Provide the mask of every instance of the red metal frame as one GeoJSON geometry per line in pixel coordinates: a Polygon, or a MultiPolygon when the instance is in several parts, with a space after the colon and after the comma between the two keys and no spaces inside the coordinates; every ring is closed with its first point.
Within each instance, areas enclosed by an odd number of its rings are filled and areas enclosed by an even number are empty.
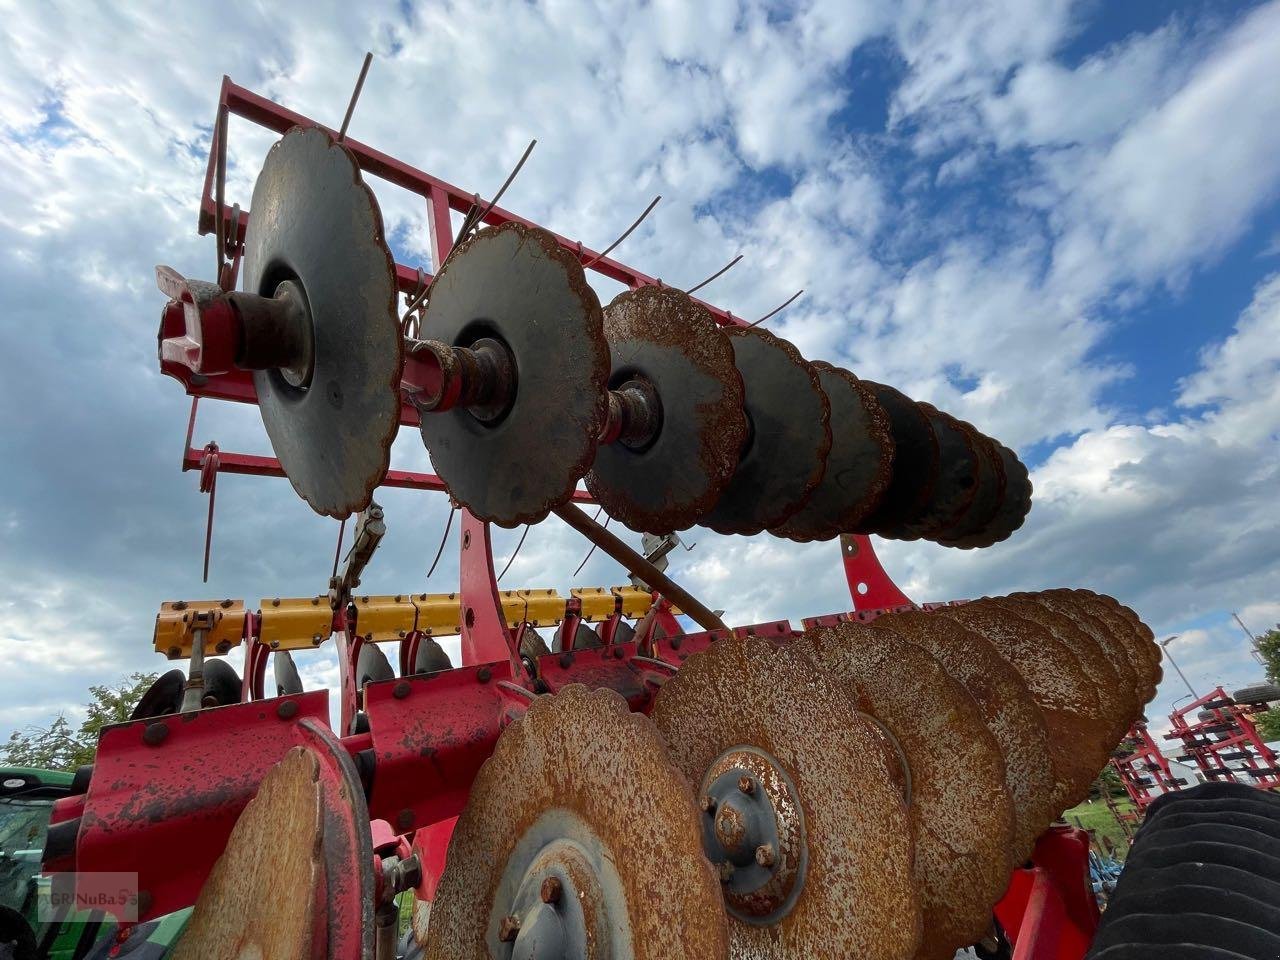
{"type": "Polygon", "coordinates": [[[1181,741],[1185,751],[1183,756],[1194,761],[1206,779],[1213,781],[1234,781],[1264,789],[1280,788],[1280,770],[1275,753],[1263,741],[1250,717],[1255,708],[1235,703],[1221,686],[1170,714],[1172,731],[1164,736],[1166,740],[1181,741]],[[1207,709],[1213,716],[1207,720],[1200,720],[1197,713],[1207,709]]]}
{"type": "MultiPolygon", "coordinates": [[[[423,867],[418,897],[430,900],[442,869],[454,818],[463,809],[476,771],[489,756],[504,727],[521,714],[536,691],[555,691],[570,682],[584,682],[620,691],[636,711],[647,711],[662,683],[692,654],[729,634],[727,631],[686,634],[661,598],[648,627],[626,643],[614,643],[615,629],[601,629],[603,647],[539,657],[534,680],[519,657],[499,601],[488,525],[462,510],[460,539],[461,667],[439,672],[366,684],[361,696],[369,733],[349,733],[357,705],[353,671],[361,642],[346,611],[335,612],[343,677],[341,739],[328,735],[322,747],[340,758],[349,778],[358,772],[369,807],[357,812],[375,823],[383,821],[397,834],[411,834],[423,867]]],[[[236,819],[265,773],[296,742],[316,743],[316,729],[328,720],[327,691],[262,700],[268,648],[258,640],[260,622],[255,614],[246,615],[245,703],[154,721],[134,721],[105,730],[87,795],[58,802],[52,821],[80,820],[75,852],[55,865],[61,869],[136,869],[149,896],[140,905],[141,920],[193,902],[236,819]]],[[[996,909],[1023,960],[1080,957],[1096,923],[1096,908],[1087,896],[1087,839],[1080,833],[1055,829],[1041,839],[1032,870],[1017,870],[1007,896],[996,909]]],[[[469,209],[475,196],[347,137],[345,142],[367,175],[378,176],[425,199],[434,264],[442,261],[452,242],[451,212],[469,209]]],[[[216,465],[191,443],[200,398],[256,403],[251,377],[241,372],[196,378],[183,366],[161,361],[193,399],[182,468],[258,475],[283,476],[276,459],[218,450],[216,465]]],[[[848,537],[842,541],[842,559],[855,610],[812,619],[809,623],[869,618],[912,603],[882,568],[868,537],[848,537]]],[[[223,78],[218,108],[281,134],[296,125],[316,124],[223,78]]],[[[591,261],[590,269],[633,288],[661,281],[558,235],[562,246],[591,261]]],[[[200,208],[200,233],[213,232],[218,211],[212,194],[217,124],[200,208]]],[[[771,637],[781,644],[799,634],[787,620],[737,627],[734,634],[771,637]]],[[[439,477],[424,473],[390,472],[387,485],[443,490],[439,477]]],[[[422,275],[415,266],[396,265],[401,292],[418,290],[422,275]]],[[[387,828],[380,823],[377,855],[355,844],[357,858],[371,858],[391,851],[387,828]]],[[[529,222],[497,206],[486,212],[487,223],[529,222]]],[[[237,248],[242,246],[249,213],[242,211],[230,230],[237,248]]],[[[703,303],[721,324],[741,324],[730,312],[703,303]]],[[[405,405],[401,425],[417,426],[417,413],[405,405]]],[[[571,647],[571,615],[562,627],[571,647]]]]}
{"type": "Polygon", "coordinates": [[[1123,786],[1141,815],[1155,798],[1163,793],[1179,790],[1188,784],[1185,780],[1174,776],[1168,761],[1149,732],[1145,723],[1139,721],[1134,724],[1110,762],[1119,775],[1123,786]]]}

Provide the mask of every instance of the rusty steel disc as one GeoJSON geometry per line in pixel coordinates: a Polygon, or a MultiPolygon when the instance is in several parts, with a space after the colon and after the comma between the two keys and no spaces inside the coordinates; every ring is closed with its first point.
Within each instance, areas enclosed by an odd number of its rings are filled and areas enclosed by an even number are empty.
{"type": "Polygon", "coordinates": [[[1005,481],[1004,493],[999,507],[984,535],[977,539],[976,546],[988,546],[1007,539],[1022,526],[1031,508],[1032,500],[1032,485],[1025,466],[1012,450],[996,442],[997,451],[1001,459],[1005,481]]]}
{"type": "Polygon", "coordinates": [[[831,407],[832,444],[823,478],[802,507],[771,533],[800,542],[831,539],[854,530],[878,507],[889,485],[893,463],[894,445],[888,416],[871,389],[847,370],[819,361],[813,363],[831,407]]]}
{"type": "Polygon", "coordinates": [[[927,403],[917,401],[917,405],[929,420],[939,444],[940,457],[937,478],[930,497],[922,511],[904,526],[909,536],[935,540],[962,517],[973,502],[977,493],[980,458],[973,438],[956,419],[927,403]]]}
{"type": "Polygon", "coordinates": [[[399,426],[399,385],[403,349],[396,303],[395,265],[385,240],[380,210],[351,153],[321,129],[295,127],[271,148],[254,188],[243,262],[245,292],[271,297],[286,280],[300,287],[310,322],[310,364],[305,370],[256,370],[253,376],[260,412],[274,451],[297,493],[318,513],[340,519],[364,509],[388,470],[391,446],[399,426]]]}
{"type": "Polygon", "coordinates": [[[1137,614],[1133,609],[1120,603],[1114,598],[1105,594],[1099,594],[1086,590],[1077,590],[1076,593],[1092,598],[1109,608],[1129,623],[1133,629],[1130,636],[1138,653],[1145,658],[1150,665],[1153,684],[1158,683],[1163,673],[1162,669],[1163,655],[1150,628],[1137,614]]]}
{"type": "Polygon", "coordinates": [[[918,958],[947,958],[986,935],[993,906],[1005,890],[1013,863],[1013,805],[1007,789],[1004,756],[973,698],[930,653],[887,628],[877,629],[850,621],[833,628],[811,631],[790,647],[796,654],[811,657],[823,672],[846,681],[861,712],[874,720],[901,755],[907,772],[908,804],[916,846],[915,872],[923,919],[923,936],[918,958]]]}
{"type": "Polygon", "coordinates": [[[905,528],[907,523],[917,517],[929,501],[938,477],[940,454],[938,439],[931,422],[914,402],[892,387],[866,380],[861,380],[873,392],[887,415],[894,444],[894,457],[889,485],[879,505],[861,524],[858,533],[872,533],[900,538],[912,538],[905,528]]]}
{"type": "Polygon", "coordinates": [[[1158,660],[1159,650],[1156,644],[1143,639],[1135,628],[1132,620],[1121,613],[1116,602],[1089,591],[1060,589],[1046,592],[1050,597],[1060,602],[1091,613],[1106,625],[1110,634],[1123,650],[1136,677],[1139,704],[1144,704],[1150,701],[1162,676],[1162,671],[1158,660]]]}
{"type": "Polygon", "coordinates": [[[1067,646],[1080,662],[1091,682],[1098,699],[1099,718],[1109,722],[1110,730],[1106,737],[1109,752],[1121,738],[1129,726],[1130,718],[1136,707],[1134,695],[1122,685],[1116,668],[1105,655],[1100,645],[1095,641],[1069,617],[1038,602],[1035,594],[1018,593],[992,601],[1038,624],[1067,646]]]}
{"type": "Polygon", "coordinates": [[[920,937],[920,910],[912,866],[912,830],[890,753],[869,722],[860,716],[846,690],[803,657],[784,654],[765,639],[730,637],[691,657],[658,693],[652,715],[678,768],[696,785],[703,814],[704,844],[721,869],[733,956],[770,958],[865,957],[904,960],[915,955],[920,937]]]}
{"type": "Polygon", "coordinates": [[[1047,726],[1056,770],[1072,787],[1063,804],[1064,809],[1083,799],[1108,757],[1108,721],[1100,718],[1096,692],[1078,658],[1047,630],[1008,609],[991,604],[985,599],[940,609],[933,614],[953,619],[988,641],[1018,671],[1041,710],[1047,726]]]}
{"type": "Polygon", "coordinates": [[[735,364],[743,379],[749,434],[734,473],[716,505],[698,522],[722,534],[754,535],[781,524],[802,507],[822,478],[831,444],[830,406],[817,372],[792,344],[761,328],[738,327],[726,331],[734,351],[735,364]]]}
{"type": "Polygon", "coordinates": [[[991,545],[995,518],[1005,498],[1007,481],[1003,461],[997,443],[965,421],[956,421],[970,439],[978,455],[978,470],[974,500],[957,520],[940,533],[938,542],[944,545],[966,549],[991,545]]]}
{"type": "Polygon", "coordinates": [[[456,500],[478,518],[509,527],[543,520],[552,508],[566,502],[593,460],[604,413],[603,399],[609,363],[600,305],[577,259],[544,230],[513,222],[482,230],[459,247],[434,279],[422,318],[420,337],[467,349],[483,339],[496,340],[511,354],[516,372],[513,396],[502,414],[479,418],[464,406],[421,416],[421,433],[435,470],[456,500]]]}
{"type": "Polygon", "coordinates": [[[1103,715],[1112,718],[1112,737],[1117,742],[1122,738],[1135,717],[1141,712],[1141,703],[1132,683],[1126,681],[1127,668],[1123,673],[1119,664],[1113,661],[1106,646],[1095,638],[1082,612],[1066,613],[1039,593],[1014,593],[1006,602],[1019,602],[1019,609],[1029,618],[1048,626],[1078,656],[1088,672],[1094,677],[1099,697],[1099,705],[1103,715]]]}
{"type": "Polygon", "coordinates": [[[175,960],[238,960],[245,957],[262,957],[277,960],[311,960],[317,933],[323,942],[324,919],[319,910],[325,903],[325,866],[321,858],[323,827],[322,795],[317,758],[306,748],[295,747],[266,774],[256,794],[239,816],[224,851],[203,885],[185,930],[173,953],[175,960]],[[262,879],[271,876],[287,878],[288,882],[273,896],[263,896],[262,879]]]}
{"type": "Polygon", "coordinates": [[[1043,716],[1021,676],[990,644],[953,620],[926,612],[907,610],[871,621],[872,628],[889,629],[929,652],[954,680],[962,684],[978,705],[987,726],[1000,746],[1006,766],[1005,782],[1014,806],[1013,850],[1015,863],[1029,857],[1036,840],[1062,808],[1054,806],[1055,800],[1065,800],[1070,786],[1058,775],[1049,749],[1048,730],[1043,716]]]}
{"type": "Polygon", "coordinates": [[[641,380],[651,387],[662,409],[657,432],[640,447],[620,441],[600,446],[586,481],[587,488],[607,513],[635,531],[662,534],[690,527],[717,503],[737,468],[747,431],[742,379],[734,363],[734,348],[708,311],[682,291],[650,285],[620,294],[604,309],[604,330],[612,360],[608,386],[613,390],[641,380]]]}
{"type": "Polygon", "coordinates": [[[1041,604],[1068,617],[1097,643],[1115,670],[1122,686],[1131,700],[1131,715],[1127,718],[1126,727],[1139,715],[1144,701],[1142,697],[1145,686],[1145,680],[1136,667],[1131,653],[1124,642],[1114,634],[1112,627],[1099,612],[1086,603],[1074,603],[1067,594],[1051,590],[1031,595],[1041,604]]]}
{"type": "Polygon", "coordinates": [[[722,960],[728,954],[728,936],[718,877],[703,854],[699,817],[690,785],[669,760],[661,738],[648,718],[630,712],[624,699],[613,691],[570,685],[557,694],[537,697],[524,716],[506,729],[474,781],[468,805],[457,822],[431,914],[425,957],[429,960],[547,956],[589,956],[654,960],[722,960]]]}

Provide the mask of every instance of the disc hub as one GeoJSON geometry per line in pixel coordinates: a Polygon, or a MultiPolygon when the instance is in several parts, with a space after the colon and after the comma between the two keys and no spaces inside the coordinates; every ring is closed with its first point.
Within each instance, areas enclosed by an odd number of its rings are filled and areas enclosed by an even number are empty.
{"type": "Polygon", "coordinates": [[[792,910],[803,886],[808,859],[803,817],[795,785],[775,757],[755,747],[739,746],[726,751],[709,768],[702,783],[703,837],[705,854],[719,869],[728,912],[745,923],[771,926],[792,910]]]}

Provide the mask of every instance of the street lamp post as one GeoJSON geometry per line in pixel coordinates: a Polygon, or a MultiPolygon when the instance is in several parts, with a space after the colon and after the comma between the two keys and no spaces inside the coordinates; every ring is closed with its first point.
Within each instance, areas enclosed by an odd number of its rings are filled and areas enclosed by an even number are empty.
{"type": "Polygon", "coordinates": [[[1184,683],[1191,694],[1193,700],[1197,700],[1201,698],[1194,690],[1187,678],[1171,655],[1168,649],[1170,643],[1178,638],[1181,635],[1173,635],[1159,642],[1163,650],[1166,657],[1184,683]]]}

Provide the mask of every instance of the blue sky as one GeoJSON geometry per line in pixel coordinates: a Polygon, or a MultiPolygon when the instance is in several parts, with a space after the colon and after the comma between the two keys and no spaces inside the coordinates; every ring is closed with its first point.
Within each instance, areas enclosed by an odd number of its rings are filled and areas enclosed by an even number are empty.
{"type": "MultiPolygon", "coordinates": [[[[593,247],[607,243],[659,192],[664,201],[618,254],[672,283],[697,281],[740,252],[744,261],[705,293],[740,316],[758,316],[803,287],[807,295],[768,324],[814,359],[829,359],[954,411],[1018,449],[1031,466],[1038,496],[1028,525],[1007,543],[973,554],[922,544],[884,544],[885,565],[914,598],[937,600],[1064,585],[1103,589],[1135,607],[1161,635],[1178,632],[1179,661],[1198,682],[1241,685],[1257,678],[1231,611],[1259,631],[1280,619],[1280,377],[1280,3],[816,0],[785,5],[725,1],[604,5],[559,0],[553,3],[226,4],[210,10],[40,4],[9,9],[0,57],[0,322],[5,376],[0,377],[0,577],[9,586],[0,627],[0,733],[74,708],[90,683],[161,665],[148,648],[156,604],[176,597],[309,595],[323,590],[337,524],[313,516],[282,481],[224,478],[210,586],[198,584],[204,501],[176,462],[188,406],[154,369],[155,263],[207,273],[212,241],[195,236],[195,207],[222,73],[305,114],[336,124],[365,49],[377,56],[351,134],[471,190],[491,191],[531,137],[540,144],[504,203],[593,247]]],[[[849,607],[834,547],[697,534],[698,548],[675,561],[677,576],[739,623],[849,607]]],[[[429,584],[422,581],[445,520],[443,499],[386,491],[390,532],[365,585],[386,593],[447,589],[457,570],[452,549],[429,584]]],[[[583,545],[554,520],[533,531],[503,586],[615,584],[622,572],[600,555],[574,580],[583,545]]],[[[423,210],[385,184],[376,188],[400,258],[428,264],[423,210]]],[[[196,439],[256,453],[269,448],[252,410],[203,409],[196,439]]],[[[234,122],[228,197],[246,204],[269,137],[234,122]]],[[[421,442],[407,431],[394,448],[394,466],[426,468],[421,442]]],[[[301,665],[310,683],[332,682],[336,674],[324,650],[301,665]]],[[[1179,693],[1175,679],[1162,685],[1153,716],[1179,693]]],[[[500,564],[519,533],[496,532],[500,564]]]]}

